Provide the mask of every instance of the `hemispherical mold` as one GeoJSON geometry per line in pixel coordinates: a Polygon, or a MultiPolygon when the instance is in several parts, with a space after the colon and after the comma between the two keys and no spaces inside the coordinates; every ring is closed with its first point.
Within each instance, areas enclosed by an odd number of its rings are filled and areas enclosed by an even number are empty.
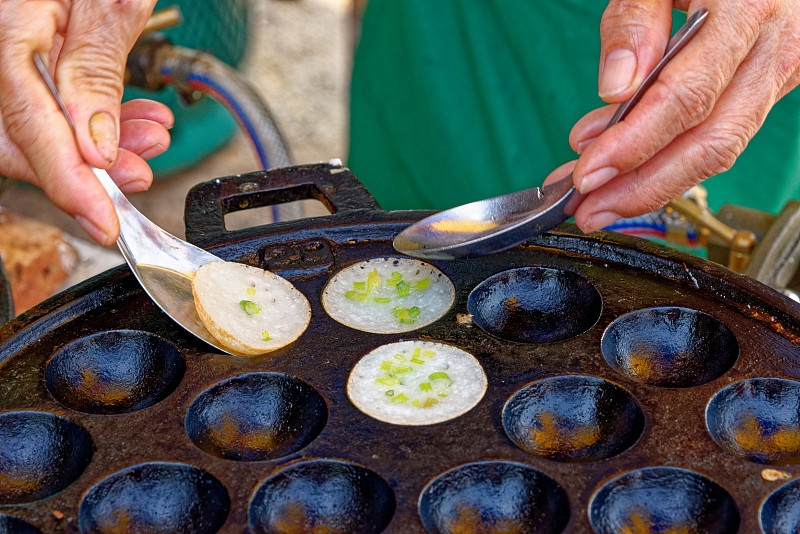
{"type": "Polygon", "coordinates": [[[638,382],[661,387],[692,387],[707,383],[721,376],[731,368],[738,358],[739,348],[733,333],[721,322],[712,316],[696,310],[679,307],[655,307],[628,313],[618,318],[609,325],[603,335],[601,342],[602,354],[612,368],[638,382]]]}
{"type": "Polygon", "coordinates": [[[0,504],[15,504],[37,500],[53,495],[73,483],[90,463],[93,451],[91,437],[84,428],[66,418],[43,412],[18,411],[0,414],[0,483],[0,504]]]}
{"type": "Polygon", "coordinates": [[[555,481],[544,473],[525,464],[506,461],[479,461],[457,467],[443,473],[430,482],[423,490],[419,499],[419,515],[424,528],[432,534],[467,532],[478,534],[498,532],[512,532],[524,534],[556,534],[563,531],[569,520],[570,513],[567,495],[555,481]]]}
{"type": "Polygon", "coordinates": [[[260,483],[254,492],[248,508],[248,523],[250,531],[256,534],[271,534],[281,532],[325,532],[329,534],[371,534],[383,531],[392,519],[396,505],[394,494],[390,486],[381,476],[366,468],[346,461],[327,459],[318,459],[294,463],[270,476],[260,483]]]}
{"type": "Polygon", "coordinates": [[[762,505],[759,518],[762,531],[769,534],[796,534],[800,520],[800,480],[795,479],[781,486],[768,496],[762,505]]]}
{"type": "Polygon", "coordinates": [[[153,405],[162,400],[174,390],[182,379],[185,369],[185,362],[177,347],[160,337],[147,332],[130,330],[118,330],[98,333],[73,341],[60,348],[48,362],[45,372],[45,383],[48,390],[61,404],[78,411],[95,414],[118,414],[136,411],[153,405]]]}
{"type": "Polygon", "coordinates": [[[199,394],[189,406],[185,419],[185,428],[188,435],[197,447],[209,454],[223,458],[242,461],[258,461],[272,459],[296,452],[310,443],[320,433],[327,423],[327,406],[321,395],[311,386],[297,378],[279,373],[249,373],[230,378],[213,385],[199,394]]]}
{"type": "Polygon", "coordinates": [[[230,506],[228,491],[218,480],[204,470],[191,465],[179,463],[154,462],[135,465],[110,475],[93,486],[86,492],[79,505],[78,520],[81,534],[110,534],[121,532],[132,534],[209,534],[217,532],[226,520],[230,506]]]}
{"type": "Polygon", "coordinates": [[[41,531],[29,523],[19,518],[5,514],[0,513],[0,534],[41,534],[41,531]]]}
{"type": "Polygon", "coordinates": [[[523,267],[498,273],[481,282],[469,295],[467,306],[475,324],[485,331],[504,340],[528,343],[542,343],[559,341],[579,335],[593,326],[599,318],[602,310],[602,300],[600,294],[591,282],[579,274],[561,269],[542,267],[523,267]]]}
{"type": "Polygon", "coordinates": [[[736,504],[728,492],[712,480],[698,473],[686,469],[662,466],[643,468],[628,472],[609,481],[596,492],[589,504],[590,523],[597,534],[615,534],[621,532],[701,532],[705,534],[733,534],[738,531],[740,519],[736,504]]]}
{"type": "Polygon", "coordinates": [[[800,381],[772,378],[752,378],[733,383],[715,394],[706,406],[706,424],[709,432],[716,442],[729,453],[756,463],[775,465],[790,465],[800,463],[800,381]]]}
{"type": "Polygon", "coordinates": [[[521,449],[535,456],[565,462],[590,462],[609,458],[620,453],[633,445],[642,433],[645,419],[642,409],[629,392],[608,381],[590,376],[566,375],[547,378],[528,384],[516,392],[505,404],[502,414],[503,427],[511,440],[521,449]]]}

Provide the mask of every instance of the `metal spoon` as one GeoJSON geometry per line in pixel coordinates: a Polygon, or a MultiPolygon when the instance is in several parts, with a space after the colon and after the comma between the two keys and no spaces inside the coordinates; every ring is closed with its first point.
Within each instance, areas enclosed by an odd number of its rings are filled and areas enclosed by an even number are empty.
{"type": "MultiPolygon", "coordinates": [[[[451,259],[475,257],[503,251],[523,242],[556,226],[572,216],[584,197],[573,186],[573,177],[571,173],[564,178],[541,188],[537,187],[471,203],[443,211],[414,223],[397,235],[393,243],[396,250],[407,255],[428,259],[451,259]]],[[[620,105],[608,124],[606,130],[623,119],[657,78],[663,68],[699,30],[707,16],[708,10],[702,8],[689,17],[686,22],[670,39],[664,56],[629,100],[620,105]]]]}
{"type": "MultiPolygon", "coordinates": [[[[182,327],[210,345],[228,354],[238,355],[220,344],[203,325],[196,311],[191,285],[191,281],[196,270],[201,266],[211,262],[223,260],[215,255],[179,239],[163,230],[143,215],[130,203],[105,170],[90,167],[113,202],[120,224],[120,233],[117,244],[127,263],[144,290],[158,306],[182,327]]],[[[38,53],[34,53],[34,61],[44,80],[74,132],[74,124],[47,69],[38,53]]]]}

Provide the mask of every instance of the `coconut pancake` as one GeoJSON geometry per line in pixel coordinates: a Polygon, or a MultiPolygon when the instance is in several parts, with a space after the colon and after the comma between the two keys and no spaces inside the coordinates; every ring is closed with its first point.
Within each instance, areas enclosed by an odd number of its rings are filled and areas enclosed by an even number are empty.
{"type": "Polygon", "coordinates": [[[288,281],[269,271],[238,263],[221,261],[207,264],[197,270],[192,281],[192,289],[199,317],[209,331],[221,344],[235,352],[251,355],[266,353],[282,347],[296,340],[308,326],[311,315],[310,306],[307,298],[288,281]]]}
{"type": "Polygon", "coordinates": [[[459,416],[469,411],[481,400],[487,388],[487,378],[479,362],[469,353],[452,345],[420,340],[410,340],[381,346],[364,356],[352,369],[347,384],[347,395],[359,410],[376,419],[398,425],[425,425],[439,423],[459,416]]]}
{"type": "Polygon", "coordinates": [[[446,313],[454,303],[455,289],[450,279],[434,266],[419,260],[400,257],[381,257],[367,260],[350,266],[336,273],[327,284],[322,295],[322,304],[328,314],[337,321],[358,330],[375,333],[398,333],[414,330],[434,322],[446,313]]]}

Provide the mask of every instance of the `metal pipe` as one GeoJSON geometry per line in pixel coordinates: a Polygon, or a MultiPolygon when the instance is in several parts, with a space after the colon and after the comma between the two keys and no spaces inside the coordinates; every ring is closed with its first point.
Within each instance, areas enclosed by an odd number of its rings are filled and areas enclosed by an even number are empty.
{"type": "MultiPolygon", "coordinates": [[[[153,34],[138,41],[129,55],[126,72],[126,83],[150,90],[158,90],[166,84],[172,85],[188,105],[208,94],[224,105],[233,116],[250,141],[263,169],[291,166],[292,162],[288,148],[265,101],[249,82],[237,71],[211,54],[171,44],[160,34],[153,34]]],[[[274,220],[299,218],[300,214],[299,206],[291,205],[273,209],[274,220]]]]}
{"type": "Polygon", "coordinates": [[[180,25],[183,20],[182,13],[178,5],[176,5],[154,12],[149,19],[141,35],[163,30],[180,25]]]}
{"type": "Polygon", "coordinates": [[[291,162],[288,149],[278,129],[271,112],[258,92],[234,69],[211,54],[178,46],[167,45],[163,48],[160,57],[160,72],[165,81],[173,85],[190,100],[197,98],[194,93],[198,91],[212,96],[229,110],[252,142],[264,169],[289,166],[291,162]]]}

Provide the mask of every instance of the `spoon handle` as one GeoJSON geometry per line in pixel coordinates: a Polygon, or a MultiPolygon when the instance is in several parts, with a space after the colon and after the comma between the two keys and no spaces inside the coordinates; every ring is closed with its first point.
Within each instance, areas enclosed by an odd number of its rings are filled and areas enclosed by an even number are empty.
{"type": "MultiPolygon", "coordinates": [[[[623,120],[657,79],[663,69],[669,61],[673,59],[700,29],[708,15],[708,10],[704,8],[694,12],[671,38],[668,43],[663,57],[646,77],[630,99],[620,104],[603,131],[623,120]]],[[[542,220],[536,230],[540,232],[558,224],[574,214],[584,197],[573,185],[573,174],[571,173],[564,178],[554,182],[545,187],[548,196],[552,196],[559,199],[553,205],[563,214],[561,219],[554,224],[549,218],[542,220]]]]}
{"type": "MultiPolygon", "coordinates": [[[[117,244],[122,254],[135,274],[139,265],[154,265],[190,276],[197,266],[217,258],[202,250],[182,241],[163,230],[138,211],[125,196],[105,170],[89,166],[113,203],[120,225],[120,232],[117,244]]],[[[36,66],[72,130],[75,131],[75,126],[55,84],[38,52],[34,52],[33,57],[36,66]]]]}
{"type": "Polygon", "coordinates": [[[663,57],[643,81],[631,98],[619,106],[607,125],[606,129],[619,122],[625,118],[629,112],[641,98],[646,91],[656,80],[661,72],[668,62],[674,58],[680,51],[699,30],[707,17],[708,13],[708,9],[700,9],[691,15],[683,26],[672,36],[667,45],[665,53],[663,57]]]}

